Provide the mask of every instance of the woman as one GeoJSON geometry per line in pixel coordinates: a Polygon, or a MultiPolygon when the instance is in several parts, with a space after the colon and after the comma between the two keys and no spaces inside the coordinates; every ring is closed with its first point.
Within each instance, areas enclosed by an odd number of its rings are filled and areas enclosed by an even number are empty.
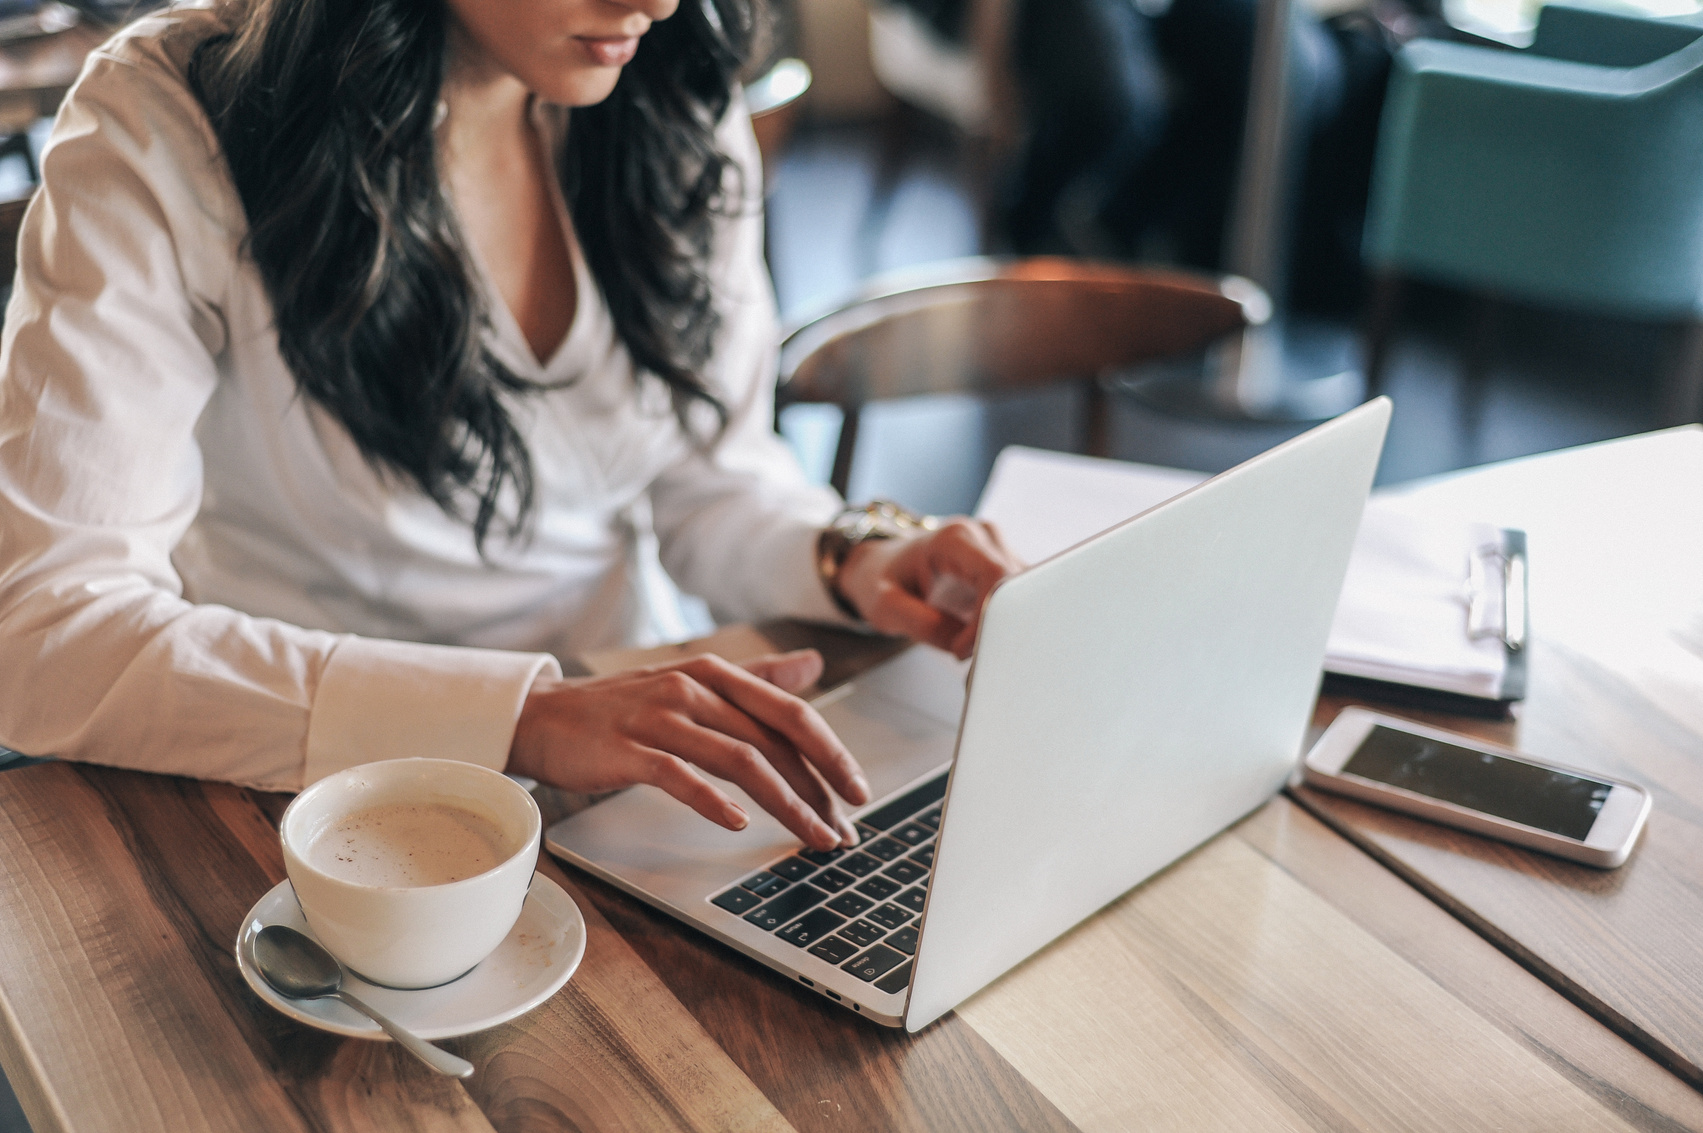
{"type": "Polygon", "coordinates": [[[827,849],[855,836],[833,795],[861,804],[868,792],[855,763],[815,712],[787,692],[814,679],[820,659],[789,655],[743,670],[714,659],[604,680],[562,680],[556,657],[634,639],[649,623],[641,558],[651,530],[668,573],[724,616],[853,617],[967,654],[980,601],[1012,565],[987,528],[965,521],[866,540],[868,524],[833,522],[839,501],[806,483],[768,426],[776,323],[762,261],[755,148],[733,79],[753,32],[749,0],[562,0],[255,0],[142,20],[96,53],[62,109],[23,231],[0,371],[0,742],[23,751],[290,789],[368,759],[426,754],[477,761],[580,791],[652,782],[718,823],[740,829],[748,818],[710,779],[731,779],[811,846],[827,849]],[[946,577],[969,589],[958,618],[924,600],[946,577]]]}

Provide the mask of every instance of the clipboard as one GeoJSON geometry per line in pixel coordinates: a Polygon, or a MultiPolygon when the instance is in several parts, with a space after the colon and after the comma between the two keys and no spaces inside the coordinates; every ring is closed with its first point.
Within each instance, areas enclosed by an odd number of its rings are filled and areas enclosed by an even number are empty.
{"type": "Polygon", "coordinates": [[[1375,700],[1400,706],[1489,718],[1504,718],[1513,703],[1525,698],[1528,671],[1529,597],[1529,558],[1525,531],[1513,528],[1495,528],[1481,534],[1466,551],[1460,597],[1464,634],[1468,641],[1495,644],[1502,659],[1497,681],[1488,694],[1465,692],[1434,679],[1433,675],[1418,667],[1398,679],[1367,675],[1364,670],[1327,659],[1323,691],[1328,694],[1375,700]]]}

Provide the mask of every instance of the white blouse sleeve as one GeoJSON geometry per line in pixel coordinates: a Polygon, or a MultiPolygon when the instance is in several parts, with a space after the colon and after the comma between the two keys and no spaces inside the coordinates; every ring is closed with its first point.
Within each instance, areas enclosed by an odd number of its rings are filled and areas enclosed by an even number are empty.
{"type": "Polygon", "coordinates": [[[22,225],[17,281],[0,342],[0,674],[0,743],[26,753],[293,789],[346,765],[404,755],[436,755],[503,767],[519,707],[535,676],[556,666],[548,656],[380,641],[315,631],[186,600],[170,556],[198,513],[204,489],[196,423],[217,385],[225,332],[220,305],[237,264],[229,250],[244,224],[209,125],[188,91],[147,55],[107,50],[94,55],[60,115],[43,162],[43,184],[22,225]]]}
{"type": "Polygon", "coordinates": [[[705,598],[721,622],[785,615],[838,623],[848,621],[828,596],[817,575],[814,558],[817,535],[842,504],[830,488],[809,484],[788,445],[774,433],[773,420],[779,329],[773,291],[763,254],[762,173],[756,142],[742,98],[736,99],[718,132],[718,141],[739,166],[737,184],[747,203],[723,223],[711,276],[723,321],[710,377],[731,414],[724,434],[706,451],[691,453],[654,483],[650,494],[663,566],[682,589],[705,598]]]}

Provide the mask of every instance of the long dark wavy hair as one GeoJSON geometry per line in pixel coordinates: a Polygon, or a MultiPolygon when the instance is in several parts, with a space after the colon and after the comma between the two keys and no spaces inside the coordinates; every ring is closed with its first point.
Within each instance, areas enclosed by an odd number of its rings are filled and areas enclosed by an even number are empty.
{"type": "MultiPolygon", "coordinates": [[[[189,79],[211,120],[247,215],[248,245],[273,305],[280,350],[302,393],[339,420],[374,467],[410,480],[447,512],[469,519],[480,554],[499,515],[510,538],[523,533],[534,504],[532,461],[503,396],[539,388],[502,365],[482,343],[489,317],[439,176],[434,132],[452,19],[441,0],[227,0],[225,31],[200,43],[192,58],[189,79]]],[[[624,343],[638,366],[668,383],[681,428],[693,430],[694,406],[707,407],[725,425],[726,411],[703,377],[719,323],[706,273],[716,220],[744,190],[714,139],[736,76],[754,43],[761,0],[683,0],[676,14],[650,28],[607,101],[573,112],[558,172],[580,244],[624,343]]]]}

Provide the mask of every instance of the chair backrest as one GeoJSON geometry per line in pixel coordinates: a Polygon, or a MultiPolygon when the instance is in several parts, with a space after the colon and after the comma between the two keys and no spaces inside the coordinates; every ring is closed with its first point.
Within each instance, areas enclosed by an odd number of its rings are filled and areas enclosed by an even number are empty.
{"type": "Polygon", "coordinates": [[[1560,4],[1548,4],[1541,8],[1533,42],[1527,51],[1533,55],[1594,65],[1624,68],[1639,67],[1671,55],[1703,35],[1703,27],[1682,20],[1661,20],[1629,14],[1560,4]]]}
{"type": "Polygon", "coordinates": [[[1544,17],[1540,39],[1547,49],[1576,56],[1645,62],[1623,67],[1424,40],[1410,42],[1398,56],[1385,104],[1365,238],[1365,255],[1373,266],[1539,302],[1646,318],[1677,318],[1703,311],[1703,46],[1698,26],[1551,8],[1544,17]],[[1660,47],[1680,46],[1648,60],[1660,47]]]}
{"type": "MultiPolygon", "coordinates": [[[[804,324],[788,334],[781,351],[779,404],[833,403],[847,413],[832,480],[845,491],[858,410],[865,402],[928,394],[1017,390],[1069,379],[1085,380],[1090,386],[1090,416],[1101,411],[1095,379],[1108,372],[1189,353],[1267,317],[1270,303],[1252,284],[1169,271],[1144,270],[1058,258],[998,259],[985,257],[947,263],[879,280],[854,301],[804,324]]],[[[1089,437],[1104,436],[1100,425],[1090,419],[1089,437]]]]}
{"type": "Polygon", "coordinates": [[[979,258],[938,266],[916,286],[877,285],[856,300],[792,330],[781,353],[781,400],[788,402],[828,402],[844,406],[879,399],[949,392],[989,392],[1091,376],[1189,352],[1260,319],[1255,302],[1232,297],[1218,280],[1178,272],[1142,270],[1044,257],[1010,260],[979,258]]]}

